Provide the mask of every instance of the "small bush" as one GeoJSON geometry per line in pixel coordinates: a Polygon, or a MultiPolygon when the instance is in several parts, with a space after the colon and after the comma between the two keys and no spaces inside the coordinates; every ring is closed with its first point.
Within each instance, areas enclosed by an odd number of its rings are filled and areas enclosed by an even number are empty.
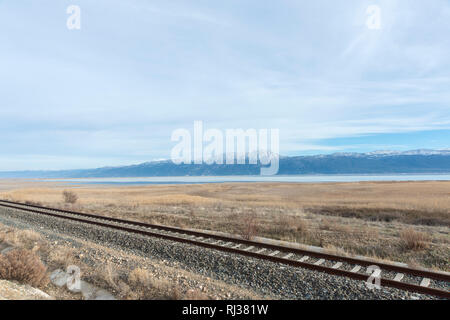
{"type": "Polygon", "coordinates": [[[333,229],[334,225],[332,221],[328,218],[322,218],[319,227],[322,230],[327,231],[331,231],[333,229]]]}
{"type": "Polygon", "coordinates": [[[78,198],[78,197],[74,192],[65,190],[63,193],[63,198],[65,203],[71,204],[75,204],[77,202],[78,198]]]}
{"type": "MultiPolygon", "coordinates": [[[[199,290],[197,289],[191,289],[186,292],[184,299],[189,300],[209,300],[210,298],[205,294],[199,290]]],[[[174,300],[176,300],[175,298],[174,300]]]]}
{"type": "Polygon", "coordinates": [[[283,213],[279,213],[277,217],[273,219],[273,223],[268,226],[269,237],[271,237],[282,240],[292,241],[292,239],[299,239],[305,236],[309,231],[308,222],[301,217],[288,215],[283,213]]]}
{"type": "Polygon", "coordinates": [[[298,218],[295,219],[295,224],[294,224],[297,231],[301,233],[305,234],[310,230],[308,222],[304,219],[298,218]]]}
{"type": "Polygon", "coordinates": [[[428,246],[429,236],[425,233],[417,231],[412,228],[408,228],[400,232],[400,237],[404,247],[405,248],[409,250],[417,250],[426,249],[428,246]]]}
{"type": "Polygon", "coordinates": [[[72,265],[76,264],[76,258],[75,260],[76,253],[75,249],[65,246],[59,246],[57,247],[52,249],[48,254],[49,265],[60,268],[66,268],[70,265],[72,265]]]}
{"type": "Polygon", "coordinates": [[[48,283],[47,270],[43,263],[37,255],[31,251],[23,249],[16,249],[9,252],[4,255],[0,255],[0,279],[19,281],[19,283],[28,284],[34,287],[43,287],[48,283]]]}
{"type": "Polygon", "coordinates": [[[42,238],[40,234],[34,231],[30,230],[19,230],[10,228],[5,232],[0,234],[0,242],[6,242],[14,246],[20,247],[24,247],[26,249],[31,249],[37,245],[38,243],[42,242],[42,238]]]}
{"type": "Polygon", "coordinates": [[[131,284],[143,286],[145,287],[154,286],[153,278],[147,270],[140,268],[136,268],[130,273],[128,278],[131,284]]]}
{"type": "Polygon", "coordinates": [[[155,279],[153,275],[147,270],[140,268],[135,268],[128,276],[126,283],[128,290],[118,290],[119,294],[126,299],[134,299],[151,300],[155,299],[162,300],[180,300],[185,298],[179,287],[166,280],[155,279]]]}
{"type": "Polygon", "coordinates": [[[257,232],[257,218],[255,213],[253,212],[247,212],[249,213],[245,213],[240,216],[240,234],[243,239],[248,240],[252,240],[256,234],[257,232]]]}

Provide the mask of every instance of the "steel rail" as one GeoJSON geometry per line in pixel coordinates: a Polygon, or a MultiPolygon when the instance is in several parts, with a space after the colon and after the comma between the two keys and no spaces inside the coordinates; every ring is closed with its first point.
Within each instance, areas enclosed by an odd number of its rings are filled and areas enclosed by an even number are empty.
{"type": "MultiPolygon", "coordinates": [[[[227,247],[196,240],[183,238],[171,235],[136,229],[126,226],[122,226],[84,219],[82,218],[90,218],[112,222],[162,230],[186,234],[200,237],[256,246],[260,248],[266,248],[279,251],[309,255],[335,261],[342,261],[359,265],[376,265],[382,269],[399,271],[409,275],[417,275],[442,281],[450,282],[450,277],[447,273],[405,267],[353,258],[282,246],[275,245],[223,236],[213,235],[208,233],[158,225],[147,224],[139,222],[88,214],[66,210],[39,206],[15,202],[4,200],[0,200],[0,206],[18,210],[26,211],[74,221],[123,231],[168,240],[190,244],[203,247],[247,256],[293,266],[364,281],[368,280],[368,276],[360,273],[337,269],[305,262],[253,252],[231,247],[227,247]],[[41,211],[42,209],[75,215],[79,217],[72,217],[55,213],[41,211]],[[27,207],[25,208],[17,207],[17,205],[27,207]]],[[[450,292],[443,290],[384,278],[380,278],[380,285],[419,293],[432,295],[448,299],[450,298],[450,292]]]]}
{"type": "Polygon", "coordinates": [[[406,273],[417,276],[431,278],[437,280],[450,282],[450,273],[414,268],[375,261],[372,261],[353,257],[338,255],[310,250],[272,244],[218,235],[205,232],[190,230],[174,227],[153,224],[149,224],[130,220],[121,219],[105,216],[84,213],[61,209],[28,204],[4,200],[0,200],[0,204],[2,202],[12,204],[64,213],[96,219],[137,226],[141,227],[161,230],[171,232],[182,233],[199,237],[205,237],[228,242],[229,241],[251,246],[259,247],[282,252],[291,252],[296,254],[312,256],[329,260],[338,261],[365,266],[369,266],[375,263],[384,269],[392,271],[406,273]]]}

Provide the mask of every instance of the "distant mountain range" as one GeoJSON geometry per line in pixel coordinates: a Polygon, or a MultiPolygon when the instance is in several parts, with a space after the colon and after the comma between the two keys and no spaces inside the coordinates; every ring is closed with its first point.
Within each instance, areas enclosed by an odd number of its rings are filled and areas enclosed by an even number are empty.
{"type": "MultiPolygon", "coordinates": [[[[405,173],[413,174],[424,173],[450,173],[450,149],[438,150],[421,149],[403,152],[397,151],[378,151],[366,153],[337,153],[326,155],[280,157],[278,175],[327,174],[382,174],[405,173]]],[[[51,171],[28,171],[0,172],[0,178],[95,178],[118,177],[141,177],[164,176],[218,176],[241,175],[259,175],[261,164],[228,165],[186,164],[176,165],[169,160],[149,162],[128,166],[73,170],[51,171]]]]}

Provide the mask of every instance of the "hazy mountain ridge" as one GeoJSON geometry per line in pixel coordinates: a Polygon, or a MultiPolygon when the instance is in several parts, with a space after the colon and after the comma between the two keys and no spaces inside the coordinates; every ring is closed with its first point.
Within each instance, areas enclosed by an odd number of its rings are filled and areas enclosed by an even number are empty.
{"type": "MultiPolygon", "coordinates": [[[[366,153],[337,153],[326,155],[280,157],[279,175],[308,174],[356,174],[411,173],[450,173],[450,149],[436,150],[421,149],[402,152],[398,151],[377,151],[366,153]]],[[[85,178],[116,177],[187,176],[216,176],[239,175],[260,175],[261,164],[223,165],[214,164],[210,165],[204,164],[177,165],[168,160],[161,161],[147,162],[130,166],[110,167],[91,169],[51,171],[28,171],[0,172],[0,178],[85,178]]]]}

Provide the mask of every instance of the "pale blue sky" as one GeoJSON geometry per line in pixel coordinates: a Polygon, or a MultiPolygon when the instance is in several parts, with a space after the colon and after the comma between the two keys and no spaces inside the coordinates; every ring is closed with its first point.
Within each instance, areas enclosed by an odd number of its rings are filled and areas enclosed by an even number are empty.
{"type": "Polygon", "coordinates": [[[320,1],[281,0],[277,1],[245,0],[147,1],[141,0],[82,0],[62,1],[0,0],[0,170],[84,168],[135,163],[170,157],[172,130],[179,128],[192,129],[194,120],[203,120],[206,128],[280,128],[280,154],[295,155],[349,151],[354,152],[384,149],[450,148],[450,0],[372,0],[320,1]],[[66,9],[71,3],[81,7],[81,30],[68,30],[66,9]],[[378,5],[381,9],[381,30],[370,30],[366,25],[368,5],[378,5]]]}

